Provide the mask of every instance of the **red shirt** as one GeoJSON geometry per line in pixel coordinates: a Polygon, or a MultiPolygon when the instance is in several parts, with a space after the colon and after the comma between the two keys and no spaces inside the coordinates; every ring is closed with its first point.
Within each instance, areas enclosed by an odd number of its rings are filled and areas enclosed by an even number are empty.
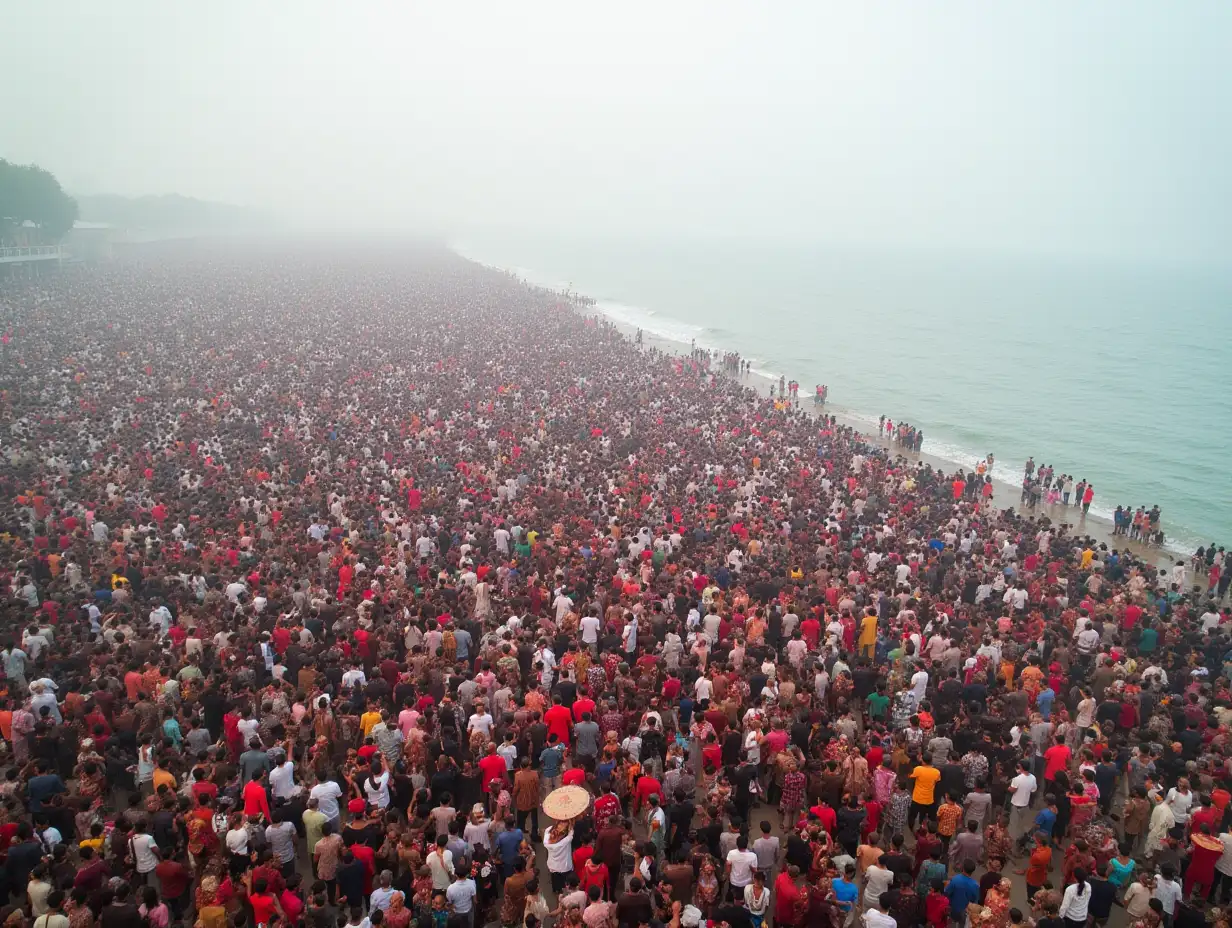
{"type": "Polygon", "coordinates": [[[1219,814],[1213,805],[1210,807],[1204,807],[1191,814],[1190,821],[1190,827],[1191,833],[1195,834],[1200,833],[1200,825],[1207,824],[1210,828],[1210,834],[1215,834],[1217,830],[1217,822],[1219,819],[1219,814]]]}
{"type": "Polygon", "coordinates": [[[568,746],[569,742],[570,728],[572,717],[568,709],[561,705],[554,705],[544,713],[543,721],[548,727],[549,734],[555,733],[562,744],[568,746]]]}
{"type": "Polygon", "coordinates": [[[659,780],[655,778],[647,776],[643,776],[638,779],[635,790],[639,804],[643,803],[652,795],[658,795],[662,796],[662,786],[659,780]]]}
{"type": "Polygon", "coordinates": [[[809,811],[817,814],[821,822],[822,826],[829,834],[833,835],[837,821],[836,811],[828,805],[823,804],[812,807],[809,811]]]}
{"type": "Polygon", "coordinates": [[[949,899],[941,892],[930,892],[925,899],[924,907],[926,920],[934,928],[945,928],[949,920],[949,899]]]}
{"type": "Polygon", "coordinates": [[[478,763],[481,773],[482,791],[486,793],[491,791],[491,781],[503,779],[507,772],[507,765],[505,759],[497,754],[489,754],[480,759],[478,763]]]}
{"type": "Polygon", "coordinates": [[[584,871],[586,861],[592,858],[594,854],[594,848],[590,845],[583,845],[574,851],[572,856],[574,867],[574,871],[580,876],[584,871]]]}
{"type": "Polygon", "coordinates": [[[351,848],[354,858],[361,861],[365,868],[365,885],[364,889],[365,895],[370,895],[372,891],[372,880],[375,873],[375,852],[373,848],[357,842],[351,848]]]}
{"type": "Polygon", "coordinates": [[[254,780],[245,785],[242,794],[245,815],[250,816],[260,813],[264,815],[267,822],[272,822],[272,818],[265,789],[262,783],[254,780]]]}
{"type": "Polygon", "coordinates": [[[795,908],[801,892],[788,872],[781,872],[777,878],[774,886],[775,908],[774,918],[776,923],[787,924],[792,924],[795,917],[795,908]]]}
{"type": "Polygon", "coordinates": [[[249,902],[253,909],[254,919],[257,924],[269,924],[276,912],[274,895],[270,893],[257,893],[253,892],[248,895],[249,902]]]}
{"type": "Polygon", "coordinates": [[[156,865],[155,872],[160,882],[161,894],[164,899],[177,899],[184,894],[191,881],[191,877],[186,867],[177,861],[171,860],[165,860],[156,865]]]}
{"type": "Polygon", "coordinates": [[[1071,750],[1065,745],[1055,745],[1044,752],[1045,765],[1044,780],[1049,781],[1054,780],[1057,773],[1065,769],[1072,754],[1071,750]]]}
{"type": "Polygon", "coordinates": [[[575,700],[572,709],[573,718],[576,724],[582,721],[584,712],[590,712],[593,719],[595,712],[596,705],[593,699],[585,697],[575,700]]]}
{"type": "Polygon", "coordinates": [[[304,903],[299,896],[294,893],[289,889],[284,889],[279,898],[283,909],[287,917],[289,924],[294,925],[298,923],[299,919],[305,907],[304,903]]]}
{"type": "MultiPolygon", "coordinates": [[[[609,870],[606,864],[600,862],[595,869],[589,869],[584,866],[576,869],[580,879],[580,887],[582,891],[587,892],[591,886],[598,886],[603,890],[607,886],[609,870]]],[[[581,849],[575,853],[575,860],[577,855],[581,849]]]]}
{"type": "Polygon", "coordinates": [[[601,831],[612,817],[619,815],[621,811],[620,799],[611,794],[605,794],[595,798],[593,809],[595,832],[601,831]]]}

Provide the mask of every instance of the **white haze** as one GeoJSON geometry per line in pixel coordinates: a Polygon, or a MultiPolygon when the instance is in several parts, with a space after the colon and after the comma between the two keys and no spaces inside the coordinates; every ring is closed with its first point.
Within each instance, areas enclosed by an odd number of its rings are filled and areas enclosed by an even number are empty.
{"type": "Polygon", "coordinates": [[[72,192],[175,193],[269,208],[309,227],[427,231],[448,236],[492,228],[654,239],[692,237],[1024,251],[1215,263],[1227,260],[1232,239],[1229,57],[1232,7],[1226,0],[987,3],[738,2],[556,3],[516,0],[486,3],[150,2],[81,0],[6,4],[0,33],[5,79],[0,156],[50,167],[72,192]]]}

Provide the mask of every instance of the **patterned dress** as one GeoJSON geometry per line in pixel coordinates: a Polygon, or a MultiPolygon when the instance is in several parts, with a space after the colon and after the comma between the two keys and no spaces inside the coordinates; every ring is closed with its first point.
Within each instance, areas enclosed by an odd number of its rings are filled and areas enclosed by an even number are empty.
{"type": "Polygon", "coordinates": [[[911,793],[904,790],[898,790],[892,794],[886,818],[886,825],[887,833],[892,835],[904,832],[911,803],[911,793]]]}
{"type": "Polygon", "coordinates": [[[785,773],[783,779],[782,794],[780,804],[780,811],[784,813],[793,812],[803,808],[806,784],[806,777],[804,773],[796,768],[785,773]]]}

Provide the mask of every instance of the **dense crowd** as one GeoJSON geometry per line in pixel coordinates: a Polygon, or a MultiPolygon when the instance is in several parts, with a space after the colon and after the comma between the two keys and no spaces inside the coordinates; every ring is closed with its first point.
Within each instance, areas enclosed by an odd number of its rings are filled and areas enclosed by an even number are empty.
{"type": "Polygon", "coordinates": [[[1141,928],[1226,924],[1232,877],[1229,613],[1199,584],[1032,515],[992,509],[964,474],[944,474],[867,443],[855,432],[749,388],[698,358],[644,350],[576,303],[446,254],[245,253],[168,248],[135,260],[0,289],[0,670],[0,856],[0,922],[7,928],[51,928],[528,926],[721,926],[1069,928],[1103,924],[1117,905],[1141,928]],[[577,817],[556,822],[541,814],[542,798],[561,785],[582,786],[593,798],[577,817]]]}

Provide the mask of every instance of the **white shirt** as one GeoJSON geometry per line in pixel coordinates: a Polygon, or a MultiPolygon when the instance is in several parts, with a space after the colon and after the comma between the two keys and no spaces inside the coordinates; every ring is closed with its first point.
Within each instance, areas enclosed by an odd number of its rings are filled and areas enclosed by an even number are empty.
{"type": "Polygon", "coordinates": [[[275,798],[288,799],[295,795],[296,791],[293,779],[294,765],[292,761],[288,760],[270,770],[269,779],[271,791],[275,798]]]}
{"type": "Polygon", "coordinates": [[[337,801],[343,794],[338,784],[330,779],[316,784],[312,788],[309,795],[310,799],[317,799],[319,811],[332,821],[339,818],[339,807],[337,801]]]}
{"type": "Polygon", "coordinates": [[[731,866],[730,877],[730,882],[733,887],[743,887],[749,885],[752,881],[753,872],[757,865],[757,855],[750,850],[742,850],[734,847],[727,855],[726,862],[731,866]]]}
{"type": "Polygon", "coordinates": [[[1167,795],[1165,801],[1169,806],[1177,824],[1186,824],[1189,820],[1189,811],[1193,803],[1194,795],[1192,790],[1186,793],[1180,793],[1176,788],[1172,788],[1167,795]]]}
{"type": "Polygon", "coordinates": [[[581,637],[583,642],[589,644],[595,644],[598,640],[598,634],[601,624],[597,617],[587,615],[580,620],[581,637]]]}
{"type": "Polygon", "coordinates": [[[1011,796],[1012,805],[1023,809],[1029,805],[1032,795],[1036,788],[1037,782],[1034,775],[1027,773],[1022,773],[1011,780],[1011,787],[1015,789],[1011,796]]]}
{"type": "Polygon", "coordinates": [[[372,892],[370,898],[370,909],[374,911],[378,909],[384,911],[388,908],[394,895],[398,890],[391,888],[376,887],[372,892]]]}
{"type": "Polygon", "coordinates": [[[1232,876],[1232,833],[1225,832],[1218,837],[1224,848],[1222,855],[1216,864],[1216,869],[1221,873],[1232,876]]]}
{"type": "Polygon", "coordinates": [[[248,854],[248,832],[246,827],[241,827],[226,831],[225,842],[229,851],[234,854],[248,854]]]}
{"type": "Polygon", "coordinates": [[[869,909],[863,913],[862,918],[866,928],[897,928],[897,921],[891,916],[881,912],[876,909],[869,909]]]}
{"type": "Polygon", "coordinates": [[[390,780],[390,772],[386,769],[381,775],[376,777],[368,776],[363,778],[362,783],[368,802],[379,808],[387,808],[390,801],[390,795],[388,787],[390,780]]]}
{"type": "Polygon", "coordinates": [[[572,855],[573,830],[554,843],[550,842],[551,828],[545,830],[543,844],[547,854],[548,871],[558,873],[568,873],[573,870],[572,855]]]}
{"type": "Polygon", "coordinates": [[[1066,887],[1060,909],[1059,915],[1068,920],[1083,922],[1087,919],[1089,902],[1092,894],[1089,884],[1081,884],[1073,883],[1066,887]],[[1078,895],[1080,885],[1083,890],[1082,896],[1078,895]]]}
{"type": "Polygon", "coordinates": [[[447,899],[453,906],[455,913],[466,915],[471,911],[472,904],[477,892],[476,885],[473,879],[469,878],[451,883],[446,892],[447,899]]]}

